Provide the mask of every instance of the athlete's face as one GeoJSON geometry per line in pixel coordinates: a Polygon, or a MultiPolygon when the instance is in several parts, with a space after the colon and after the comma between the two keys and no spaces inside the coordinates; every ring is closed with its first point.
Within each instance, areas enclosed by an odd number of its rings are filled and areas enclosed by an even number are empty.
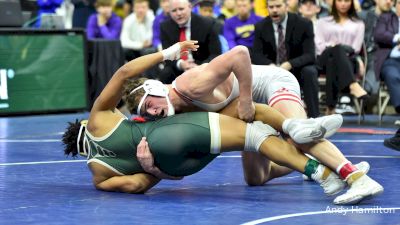
{"type": "Polygon", "coordinates": [[[142,116],[148,116],[151,118],[160,118],[167,117],[168,113],[168,105],[165,97],[160,97],[148,95],[144,101],[141,108],[142,116]]]}

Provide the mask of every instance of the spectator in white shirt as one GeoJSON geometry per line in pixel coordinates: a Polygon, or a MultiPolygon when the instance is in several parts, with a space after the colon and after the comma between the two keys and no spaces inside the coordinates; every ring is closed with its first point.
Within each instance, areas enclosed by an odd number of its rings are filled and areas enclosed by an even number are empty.
{"type": "Polygon", "coordinates": [[[142,55],[146,54],[146,52],[151,52],[152,42],[152,27],[154,19],[154,14],[149,8],[149,0],[134,0],[133,11],[128,17],[126,17],[123,23],[121,34],[121,44],[124,50],[125,55],[125,59],[129,61],[142,55]]]}

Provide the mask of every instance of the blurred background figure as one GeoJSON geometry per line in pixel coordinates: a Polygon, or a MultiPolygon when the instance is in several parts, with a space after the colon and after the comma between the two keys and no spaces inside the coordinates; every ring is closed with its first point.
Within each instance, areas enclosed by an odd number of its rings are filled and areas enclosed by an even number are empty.
{"type": "Polygon", "coordinates": [[[96,13],[96,10],[94,5],[96,0],[71,0],[72,4],[74,5],[74,9],[72,21],[72,27],[75,28],[86,28],[88,19],[92,14],[96,13]]]}
{"type": "MultiPolygon", "coordinates": [[[[125,1],[124,4],[123,9],[125,16],[126,17],[132,13],[133,11],[134,0],[122,0],[125,1]]],[[[160,7],[159,2],[159,0],[149,0],[149,8],[151,12],[153,12],[154,15],[157,15],[160,7]]]]}
{"type": "Polygon", "coordinates": [[[362,59],[359,55],[364,39],[364,33],[365,29],[363,21],[358,18],[353,0],[333,0],[331,16],[318,19],[315,31],[315,36],[317,59],[317,63],[322,73],[326,74],[326,99],[327,107],[325,113],[326,115],[335,113],[336,103],[337,105],[340,92],[348,92],[356,98],[366,100],[368,97],[367,92],[360,85],[357,81],[357,77],[364,74],[365,69],[362,59]]]}
{"type": "Polygon", "coordinates": [[[398,0],[395,4],[395,12],[389,11],[382,13],[378,19],[375,29],[374,34],[375,41],[378,47],[378,48],[375,54],[375,71],[379,78],[381,78],[385,83],[388,89],[390,96],[390,101],[395,108],[396,112],[400,114],[400,30],[399,26],[400,14],[400,1],[398,0]]]}
{"type": "Polygon", "coordinates": [[[313,23],[314,31],[315,31],[317,19],[318,19],[318,14],[321,10],[321,8],[318,4],[318,0],[300,0],[299,10],[300,15],[301,15],[305,18],[309,19],[313,23]]]}
{"type": "Polygon", "coordinates": [[[216,5],[214,0],[200,0],[197,5],[199,7],[196,7],[197,9],[198,14],[205,17],[216,18],[216,14],[220,12],[215,13],[215,5],[216,5]]]}
{"type": "Polygon", "coordinates": [[[288,8],[288,12],[289,12],[297,14],[298,12],[299,0],[286,0],[288,8]]]}
{"type": "Polygon", "coordinates": [[[87,38],[90,39],[100,38],[107,39],[119,39],[121,30],[122,22],[121,18],[112,12],[114,4],[114,0],[97,0],[95,4],[97,13],[91,15],[88,21],[87,28],[87,38]]]}
{"type": "Polygon", "coordinates": [[[333,0],[319,0],[319,5],[321,8],[321,10],[318,15],[319,18],[325,17],[330,15],[330,10],[331,12],[333,0]]]}
{"type": "Polygon", "coordinates": [[[216,19],[215,13],[214,8],[215,10],[215,1],[213,0],[203,0],[198,3],[199,9],[199,15],[210,18],[214,21],[214,27],[218,35],[221,46],[221,52],[223,53],[228,51],[229,49],[228,41],[226,39],[223,33],[223,29],[224,21],[223,21],[216,19]]]}
{"type": "Polygon", "coordinates": [[[37,14],[37,20],[35,24],[34,23],[34,27],[40,27],[41,25],[41,16],[44,14],[53,14],[57,11],[55,10],[60,7],[63,2],[63,0],[37,0],[38,9],[37,14]]]}
{"type": "Polygon", "coordinates": [[[256,15],[253,11],[252,0],[235,0],[236,8],[237,15],[231,18],[226,20],[224,26],[223,33],[228,43],[230,49],[238,45],[243,45],[249,48],[250,52],[251,51],[253,44],[255,25],[258,22],[262,20],[262,17],[256,15]]]}
{"type": "Polygon", "coordinates": [[[267,1],[265,0],[254,0],[254,11],[256,15],[263,17],[265,17],[269,15],[267,4],[267,1]]]}
{"type": "Polygon", "coordinates": [[[158,10],[158,13],[155,18],[153,22],[152,31],[153,29],[153,34],[152,43],[153,47],[159,50],[163,49],[162,48],[162,46],[160,38],[160,24],[167,19],[169,19],[170,18],[169,13],[169,1],[171,0],[160,0],[160,10],[158,10]]]}
{"type": "Polygon", "coordinates": [[[318,94],[319,90],[318,81],[318,72],[315,63],[315,47],[313,27],[312,22],[304,18],[297,14],[288,12],[288,6],[285,0],[268,0],[269,16],[258,22],[255,26],[255,31],[252,55],[252,63],[259,65],[276,65],[292,73],[297,78],[304,96],[304,101],[307,107],[307,113],[308,117],[318,117],[319,113],[319,107],[318,94]]]}
{"type": "Polygon", "coordinates": [[[220,9],[220,15],[217,16],[218,20],[223,21],[230,18],[235,15],[236,15],[235,6],[235,0],[222,0],[222,5],[220,9]]]}
{"type": "MultiPolygon", "coordinates": [[[[387,12],[391,10],[393,5],[393,0],[374,0],[375,6],[371,3],[370,9],[366,9],[359,13],[360,18],[362,19],[365,25],[365,29],[364,42],[366,46],[368,63],[366,70],[366,76],[364,88],[370,95],[375,96],[378,94],[380,80],[379,75],[376,75],[374,66],[375,62],[375,53],[377,48],[376,44],[374,40],[374,32],[378,18],[382,13],[387,12]]],[[[369,0],[364,0],[362,5],[366,5],[369,0]]],[[[367,113],[372,111],[368,110],[367,113]]]]}
{"type": "Polygon", "coordinates": [[[149,8],[149,0],[134,0],[133,11],[123,22],[121,34],[121,44],[124,50],[125,58],[128,61],[151,52],[155,49],[152,48],[152,29],[154,18],[154,14],[149,8]]]}

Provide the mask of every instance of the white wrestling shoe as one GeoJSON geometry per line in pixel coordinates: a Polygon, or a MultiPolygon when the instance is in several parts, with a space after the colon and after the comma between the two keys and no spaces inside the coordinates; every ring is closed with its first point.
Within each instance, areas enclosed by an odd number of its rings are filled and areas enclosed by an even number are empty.
{"type": "Polygon", "coordinates": [[[346,183],[341,180],[338,175],[333,172],[331,172],[327,178],[321,182],[316,180],[320,185],[323,189],[325,194],[329,196],[334,195],[340,192],[346,187],[346,183]]]}
{"type": "Polygon", "coordinates": [[[339,205],[343,205],[356,204],[362,201],[362,200],[369,199],[382,193],[383,193],[384,189],[381,185],[372,179],[367,175],[364,175],[355,181],[353,183],[346,193],[339,196],[334,199],[333,203],[339,205]]]}
{"type": "MultiPolygon", "coordinates": [[[[347,182],[339,178],[337,174],[332,172],[325,180],[321,181],[316,180],[320,185],[323,189],[325,194],[329,196],[337,194],[341,192],[347,186],[347,182]]],[[[370,166],[368,162],[364,161],[354,165],[356,167],[365,174],[369,173],[370,166]]]]}
{"type": "Polygon", "coordinates": [[[329,137],[333,135],[341,126],[343,122],[343,117],[337,113],[333,115],[325,116],[317,118],[305,119],[286,119],[282,126],[282,130],[287,134],[297,143],[302,144],[307,143],[329,137]]]}
{"type": "MultiPolygon", "coordinates": [[[[360,162],[360,163],[353,165],[357,168],[366,174],[369,172],[370,168],[370,164],[368,162],[364,161],[360,162]]],[[[304,181],[313,181],[313,179],[312,179],[306,175],[304,174],[303,173],[302,177],[304,181]]],[[[311,157],[315,160],[317,160],[313,157],[311,157]]],[[[310,156],[306,154],[309,158],[310,156]]]]}

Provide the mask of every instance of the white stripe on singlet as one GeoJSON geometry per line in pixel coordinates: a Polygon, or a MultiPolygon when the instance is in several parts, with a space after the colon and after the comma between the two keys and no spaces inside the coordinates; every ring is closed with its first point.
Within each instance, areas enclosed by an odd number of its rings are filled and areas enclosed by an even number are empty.
{"type": "Polygon", "coordinates": [[[211,139],[210,148],[210,153],[213,154],[219,154],[221,149],[221,137],[219,121],[219,114],[215,113],[209,112],[209,122],[211,139]]]}

